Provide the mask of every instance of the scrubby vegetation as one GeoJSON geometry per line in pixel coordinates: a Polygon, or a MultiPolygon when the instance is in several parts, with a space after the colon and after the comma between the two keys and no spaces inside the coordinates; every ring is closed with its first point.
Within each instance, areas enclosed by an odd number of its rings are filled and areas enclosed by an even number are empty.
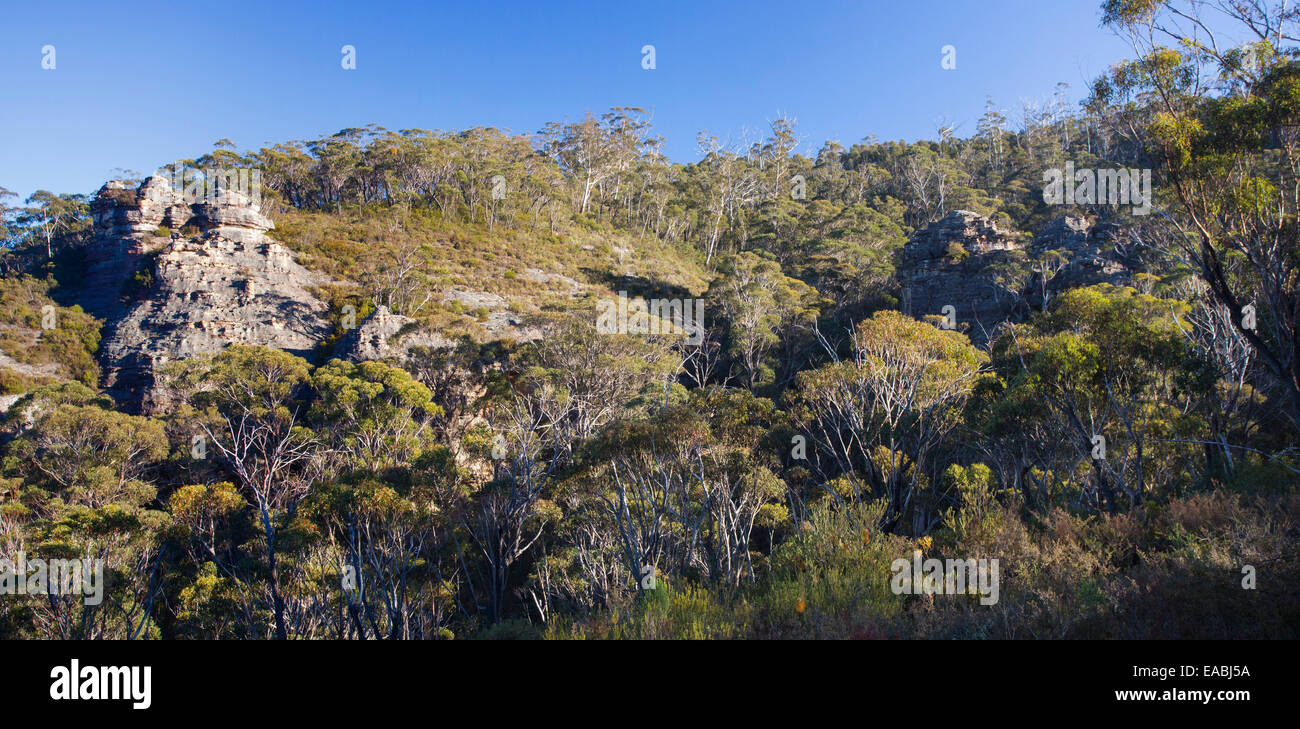
{"type": "MultiPolygon", "coordinates": [[[[47,374],[0,368],[0,386],[19,397],[6,414],[0,487],[0,554],[102,560],[108,580],[104,604],[90,607],[73,597],[13,596],[0,600],[0,636],[84,638],[1290,638],[1300,634],[1300,450],[1300,245],[1295,218],[1300,211],[1300,59],[1291,45],[1296,14],[1238,10],[1261,39],[1228,51],[1181,34],[1176,2],[1104,2],[1105,22],[1132,35],[1144,55],[1098,80],[1084,108],[1030,107],[1016,131],[992,102],[973,137],[825,146],[803,157],[792,119],[777,119],[764,139],[732,147],[702,133],[699,163],[667,161],[643,111],[623,108],[522,136],[481,128],[452,133],[364,128],[239,154],[228,141],[188,164],[261,169],[274,236],[332,281],[319,292],[339,322],[347,305],[359,321],[381,305],[452,341],[374,363],[332,359],[343,323],[313,360],[247,345],[173,363],[163,383],[171,406],[145,415],[120,412],[96,388],[99,323],[75,308],[88,223],[83,198],[44,194],[5,214],[0,351],[47,374]],[[998,329],[986,344],[903,313],[896,271],[908,236],[954,209],[974,210],[1028,236],[1064,212],[1117,223],[1134,241],[1132,286],[1077,287],[998,329]],[[1153,169],[1159,215],[1136,217],[1109,205],[1048,206],[1041,195],[1044,169],[1079,166],[1153,169]],[[707,302],[700,342],[673,335],[596,332],[596,300],[616,293],[707,302]],[[906,594],[894,589],[895,562],[923,558],[999,561],[999,594],[906,594]],[[533,342],[491,337],[488,307],[444,296],[453,289],[497,296],[545,332],[533,342]],[[40,326],[46,304],[59,323],[40,326]]],[[[1059,251],[997,271],[1015,290],[1029,290],[1069,260],[1059,251]]],[[[147,298],[152,282],[140,275],[129,294],[147,298]]]]}
{"type": "Polygon", "coordinates": [[[14,275],[0,278],[0,358],[0,386],[5,394],[25,391],[34,385],[47,383],[60,379],[71,379],[93,386],[99,380],[99,369],[94,356],[100,341],[100,322],[83,312],[79,306],[61,307],[48,295],[55,282],[51,279],[39,280],[27,275],[14,275]]]}

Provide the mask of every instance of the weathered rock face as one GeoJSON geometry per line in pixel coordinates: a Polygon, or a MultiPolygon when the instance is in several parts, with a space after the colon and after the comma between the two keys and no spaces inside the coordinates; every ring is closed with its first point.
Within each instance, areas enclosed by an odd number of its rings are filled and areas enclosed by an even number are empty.
{"type": "Polygon", "coordinates": [[[84,309],[97,316],[111,320],[120,317],[126,310],[123,287],[138,271],[144,258],[157,251],[167,243],[167,239],[154,235],[165,222],[176,230],[184,226],[175,219],[188,216],[188,210],[172,209],[164,199],[170,196],[170,185],[160,178],[150,178],[138,190],[119,180],[110,181],[100,189],[91,205],[95,237],[86,250],[85,267],[85,290],[80,302],[84,309]]]}
{"type": "Polygon", "coordinates": [[[1037,275],[1027,294],[1027,301],[1033,309],[1042,309],[1058,294],[1068,289],[1106,283],[1118,286],[1132,284],[1132,272],[1136,263],[1126,252],[1127,237],[1121,227],[1112,223],[1094,223],[1085,218],[1076,216],[1062,216],[1051,221],[1035,239],[1032,248],[1033,255],[1037,258],[1050,251],[1056,251],[1065,259],[1046,280],[1037,275]]]}
{"type": "Polygon", "coordinates": [[[932,315],[943,316],[946,305],[953,307],[958,329],[966,331],[977,344],[988,340],[996,326],[1011,317],[1024,303],[1021,294],[1021,280],[1009,269],[1025,257],[1024,247],[1011,232],[1000,230],[992,220],[973,212],[956,210],[915,234],[904,247],[902,264],[898,273],[903,295],[903,312],[919,318],[932,315]]]}
{"type": "Polygon", "coordinates": [[[128,409],[150,410],[159,404],[154,386],[158,369],[170,361],[219,351],[235,343],[269,346],[305,356],[328,334],[327,307],[306,289],[319,282],[316,276],[295,262],[290,252],[264,235],[274,225],[236,191],[223,191],[219,198],[188,205],[163,178],[155,176],[133,191],[119,181],[106,184],[92,203],[96,238],[87,255],[85,308],[109,320],[100,352],[106,390],[128,409]],[[138,272],[152,272],[143,279],[146,288],[132,300],[124,300],[125,287],[138,272]],[[160,224],[172,230],[167,239],[156,235],[160,224]]]}
{"type": "Polygon", "coordinates": [[[967,333],[975,344],[984,345],[1002,322],[1023,320],[1031,309],[1040,309],[1066,289],[1103,283],[1123,285],[1131,283],[1134,262],[1125,254],[1125,235],[1119,226],[1107,223],[1096,224],[1077,216],[1063,216],[1052,220],[1028,247],[1013,234],[999,229],[990,219],[968,211],[954,211],[919,232],[905,245],[898,275],[903,294],[903,311],[917,317],[945,315],[944,307],[952,305],[958,329],[967,333]],[[1034,262],[1043,260],[1057,260],[1053,266],[1034,262]],[[1046,276],[1035,271],[1046,270],[1046,276]]]}
{"type": "Polygon", "coordinates": [[[335,356],[355,362],[390,359],[402,359],[411,348],[417,346],[444,347],[454,346],[453,342],[441,336],[418,331],[411,331],[416,323],[415,319],[393,313],[385,306],[381,305],[358,326],[343,335],[335,348],[335,356]]]}

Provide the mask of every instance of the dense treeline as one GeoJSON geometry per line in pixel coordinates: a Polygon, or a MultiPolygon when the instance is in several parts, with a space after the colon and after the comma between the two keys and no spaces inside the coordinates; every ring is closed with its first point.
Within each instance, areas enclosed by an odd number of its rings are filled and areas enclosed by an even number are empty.
{"type": "MultiPolygon", "coordinates": [[[[1237,3],[1106,1],[1104,22],[1131,36],[1143,55],[1100,78],[1078,114],[1055,101],[1025,108],[1017,131],[992,102],[969,138],[941,128],[936,142],[827,143],[812,157],[801,156],[794,120],[776,119],[764,139],[732,143],[701,133],[699,163],[669,162],[645,112],[631,107],[548,126],[531,138],[488,128],[449,133],[371,127],[240,154],[227,142],[187,164],[260,169],[269,207],[296,231],[322,220],[388,227],[386,238],[338,267],[353,279],[346,295],[418,316],[439,263],[410,237],[431,230],[488,241],[577,233],[655,241],[702,271],[708,313],[702,345],[667,336],[597,334],[585,303],[552,314],[545,337],[528,345],[463,339],[453,348],[416,348],[405,361],[352,363],[245,346],[174,364],[165,383],[175,406],[151,417],[120,413],[97,391],[84,361],[75,382],[13,380],[0,491],[0,552],[103,559],[111,594],[99,608],[69,598],[3,598],[0,635],[30,637],[305,638],[572,637],[1247,637],[1296,635],[1300,402],[1299,63],[1295,49],[1296,10],[1237,3]],[[1119,222],[1142,253],[1133,286],[1075,288],[977,348],[967,336],[898,313],[897,258],[907,236],[953,209],[971,209],[1028,234],[1066,210],[1119,222]],[[1061,208],[1043,203],[1043,171],[1074,165],[1153,169],[1156,211],[1139,219],[1111,206],[1061,208]],[[992,607],[958,597],[893,595],[890,563],[913,554],[1002,560],[1002,599],[992,607]],[[1257,37],[1229,50],[1208,42],[1194,9],[1215,5],[1257,37]]],[[[5,294],[27,308],[75,291],[77,250],[87,242],[84,198],[38,193],[8,220],[5,294]]],[[[1003,273],[1025,285],[1056,263],[1046,256],[1003,273]]],[[[82,362],[98,339],[64,347],[82,362]]]]}

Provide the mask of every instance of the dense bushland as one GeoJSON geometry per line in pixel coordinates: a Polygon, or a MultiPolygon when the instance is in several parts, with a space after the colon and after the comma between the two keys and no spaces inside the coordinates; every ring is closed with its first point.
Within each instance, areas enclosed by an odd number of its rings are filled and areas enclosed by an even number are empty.
{"type": "MultiPolygon", "coordinates": [[[[448,133],[370,127],[239,154],[227,140],[187,165],[259,168],[279,239],[335,282],[321,292],[337,311],[351,303],[362,316],[381,305],[457,340],[452,348],[418,348],[401,360],[353,364],[330,358],[331,340],[313,361],[254,346],[176,362],[163,383],[176,406],[148,416],[124,414],[95,390],[98,323],[75,308],[80,253],[89,240],[84,197],[43,193],[3,213],[0,349],[17,362],[54,367],[42,378],[0,363],[6,393],[21,394],[4,421],[0,554],[102,560],[109,597],[93,608],[71,597],[7,596],[0,599],[0,636],[82,638],[789,638],[1248,638],[1297,636],[1300,389],[1299,64],[1293,44],[1296,14],[1228,5],[1259,38],[1231,51],[1203,43],[1179,10],[1205,2],[1105,2],[1105,22],[1132,36],[1144,54],[1100,79],[1077,114],[1056,101],[1026,108],[1017,131],[991,101],[974,137],[824,146],[813,157],[800,156],[794,120],[778,118],[765,138],[731,145],[702,133],[699,163],[667,161],[643,111],[622,108],[521,136],[484,128],[448,133]],[[1066,211],[1121,224],[1139,253],[1133,286],[1076,288],[999,330],[987,345],[900,313],[895,267],[907,236],[953,209],[971,209],[1027,233],[1066,211]],[[1066,163],[1154,170],[1157,213],[1141,219],[1108,205],[1048,206],[1041,198],[1043,171],[1066,163]],[[703,341],[594,331],[596,296],[615,291],[708,301],[703,341]],[[999,597],[894,594],[890,565],[919,551],[926,557],[999,560],[999,597]],[[536,342],[488,341],[479,314],[434,296],[454,286],[511,295],[546,329],[536,342]],[[562,274],[588,287],[576,298],[522,279],[529,267],[562,274]],[[63,322],[53,334],[36,321],[47,303],[63,322]]],[[[1023,260],[999,273],[1023,289],[1060,262],[1023,260]]]]}

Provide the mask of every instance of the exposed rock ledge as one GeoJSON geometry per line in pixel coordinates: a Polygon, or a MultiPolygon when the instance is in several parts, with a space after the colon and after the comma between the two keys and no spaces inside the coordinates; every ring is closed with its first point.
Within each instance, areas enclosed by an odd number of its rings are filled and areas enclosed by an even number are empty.
{"type": "Polygon", "coordinates": [[[381,305],[358,326],[345,333],[340,339],[335,349],[335,356],[355,362],[390,359],[402,359],[413,346],[425,346],[438,348],[454,346],[454,342],[438,335],[415,330],[416,319],[392,313],[386,306],[381,305]]]}
{"type": "Polygon", "coordinates": [[[1017,233],[1000,229],[993,220],[970,211],[956,210],[916,233],[904,247],[898,278],[902,291],[904,312],[918,318],[943,315],[945,306],[952,306],[958,329],[966,332],[977,346],[985,344],[1003,322],[1022,320],[1031,309],[1038,309],[1066,289],[1102,283],[1124,285],[1131,282],[1134,263],[1125,253],[1126,240],[1119,226],[1074,216],[1061,216],[1050,222],[1028,246],[1017,233]],[[1047,279],[1035,272],[1031,261],[1049,251],[1056,251],[1065,261],[1049,270],[1047,279]]]}

